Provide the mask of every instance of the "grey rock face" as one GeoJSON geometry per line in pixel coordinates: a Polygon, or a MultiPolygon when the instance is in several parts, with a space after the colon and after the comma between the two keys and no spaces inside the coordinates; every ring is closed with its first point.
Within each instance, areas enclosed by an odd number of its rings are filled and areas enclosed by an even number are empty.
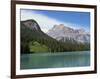
{"type": "Polygon", "coordinates": [[[89,43],[90,41],[90,34],[88,33],[83,29],[75,29],[68,27],[67,27],[62,24],[58,25],[54,25],[54,27],[53,28],[49,30],[47,34],[53,38],[57,40],[62,40],[63,37],[64,40],[63,41],[67,39],[75,40],[75,41],[83,43],[89,43]]]}
{"type": "Polygon", "coordinates": [[[29,19],[31,20],[22,21],[24,25],[31,29],[39,31],[41,30],[38,24],[35,20],[33,20],[29,19]]]}

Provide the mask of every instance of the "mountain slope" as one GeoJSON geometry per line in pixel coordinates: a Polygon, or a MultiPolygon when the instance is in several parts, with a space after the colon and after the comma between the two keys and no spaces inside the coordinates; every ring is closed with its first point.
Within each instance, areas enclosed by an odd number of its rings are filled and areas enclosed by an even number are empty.
{"type": "Polygon", "coordinates": [[[64,49],[62,45],[56,40],[52,38],[43,32],[42,33],[41,29],[36,21],[32,20],[28,20],[24,21],[21,21],[21,53],[34,52],[36,52],[38,51],[36,50],[33,51],[34,47],[37,42],[38,46],[37,48],[34,48],[39,50],[39,48],[40,48],[40,51],[37,52],[42,52],[44,50],[41,50],[42,49],[44,49],[41,47],[44,47],[47,53],[47,49],[48,47],[48,51],[51,52],[55,51],[56,49],[56,51],[61,49],[58,48],[62,47],[60,48],[63,49],[64,49]]]}
{"type": "Polygon", "coordinates": [[[31,41],[33,38],[41,38],[39,37],[43,38],[47,38],[51,39],[51,37],[50,37],[43,32],[42,33],[41,29],[36,21],[32,19],[32,20],[21,21],[21,36],[22,40],[26,40],[22,38],[26,38],[24,37],[28,38],[30,38],[31,41]],[[24,36],[24,35],[25,35],[26,36],[24,36]]]}
{"type": "Polygon", "coordinates": [[[85,44],[78,43],[74,40],[65,39],[67,40],[65,41],[59,41],[49,36],[42,31],[39,25],[35,20],[31,19],[29,20],[22,21],[20,22],[21,32],[21,36],[20,34],[21,38],[20,36],[21,40],[21,47],[20,45],[21,49],[20,47],[21,50],[20,50],[22,54],[25,53],[35,53],[50,52],[59,52],[74,51],[85,50],[89,50],[89,45],[85,44]]]}
{"type": "Polygon", "coordinates": [[[89,43],[90,39],[90,34],[84,31],[86,30],[82,29],[75,29],[68,27],[67,27],[62,24],[58,25],[54,25],[54,27],[53,28],[49,30],[47,34],[53,38],[58,39],[56,40],[61,40],[65,41],[67,39],[75,40],[75,41],[83,43],[89,43]]]}

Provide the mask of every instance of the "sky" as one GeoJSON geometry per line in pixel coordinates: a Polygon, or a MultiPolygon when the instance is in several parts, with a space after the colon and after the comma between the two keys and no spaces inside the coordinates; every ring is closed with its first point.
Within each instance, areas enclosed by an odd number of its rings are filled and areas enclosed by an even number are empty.
{"type": "Polygon", "coordinates": [[[55,25],[63,24],[67,27],[70,27],[74,29],[83,29],[87,31],[88,33],[90,30],[90,13],[88,12],[77,12],[73,11],[75,12],[71,11],[59,11],[45,10],[41,10],[27,9],[22,9],[20,10],[21,12],[21,21],[23,20],[34,19],[39,25],[42,31],[46,32],[45,33],[49,31],[47,30],[49,30],[55,25]]]}

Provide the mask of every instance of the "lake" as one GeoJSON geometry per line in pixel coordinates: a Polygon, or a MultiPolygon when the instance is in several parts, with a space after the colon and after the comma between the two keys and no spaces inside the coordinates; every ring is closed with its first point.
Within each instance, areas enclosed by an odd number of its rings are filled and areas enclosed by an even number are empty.
{"type": "Polygon", "coordinates": [[[39,53],[35,54],[37,53],[33,54],[21,54],[21,59],[20,64],[21,62],[20,67],[22,69],[35,69],[50,68],[56,68],[71,67],[79,67],[86,66],[90,66],[90,51],[80,51],[78,52],[62,52],[58,53],[60,52],[54,53],[39,53]]]}

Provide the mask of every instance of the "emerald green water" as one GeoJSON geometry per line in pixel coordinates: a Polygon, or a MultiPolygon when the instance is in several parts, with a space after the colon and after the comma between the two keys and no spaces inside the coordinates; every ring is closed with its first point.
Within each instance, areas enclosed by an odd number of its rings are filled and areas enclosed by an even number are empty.
{"type": "Polygon", "coordinates": [[[49,68],[56,68],[71,67],[79,67],[86,66],[90,66],[90,51],[81,51],[77,52],[63,52],[57,53],[59,52],[55,53],[45,53],[31,54],[23,54],[22,53],[21,58],[20,61],[21,59],[20,64],[21,62],[20,67],[22,69],[34,69],[49,68]]]}

